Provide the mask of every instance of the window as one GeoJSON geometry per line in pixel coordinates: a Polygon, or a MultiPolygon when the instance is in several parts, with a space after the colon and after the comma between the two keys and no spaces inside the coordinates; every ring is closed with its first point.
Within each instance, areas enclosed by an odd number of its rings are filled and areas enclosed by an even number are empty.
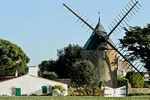
{"type": "Polygon", "coordinates": [[[117,75],[119,76],[123,76],[123,71],[119,70],[117,70],[117,75]]]}
{"type": "Polygon", "coordinates": [[[52,86],[50,85],[48,85],[48,92],[51,93],[52,93],[52,86]]]}
{"type": "Polygon", "coordinates": [[[104,60],[106,57],[106,51],[103,51],[102,55],[103,54],[102,56],[104,60]]]}
{"type": "Polygon", "coordinates": [[[11,92],[12,96],[15,96],[16,94],[16,87],[11,87],[11,92]]]}

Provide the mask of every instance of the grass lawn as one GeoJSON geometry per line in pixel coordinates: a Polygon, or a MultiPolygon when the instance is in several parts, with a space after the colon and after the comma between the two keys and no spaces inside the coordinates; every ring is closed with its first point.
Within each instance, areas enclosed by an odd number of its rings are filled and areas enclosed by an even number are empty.
{"type": "Polygon", "coordinates": [[[77,96],[67,97],[69,96],[65,97],[47,97],[41,96],[33,97],[35,96],[32,97],[28,96],[30,97],[26,96],[28,97],[24,97],[20,96],[22,97],[0,97],[0,100],[150,100],[150,97],[132,97],[118,98],[111,98],[97,97],[82,97],[78,96],[76,97],[77,96]]]}

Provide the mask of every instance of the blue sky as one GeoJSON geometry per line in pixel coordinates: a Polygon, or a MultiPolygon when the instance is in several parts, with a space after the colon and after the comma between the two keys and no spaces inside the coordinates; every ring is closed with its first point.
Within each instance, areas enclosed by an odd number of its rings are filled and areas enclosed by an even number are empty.
{"type": "MultiPolygon", "coordinates": [[[[108,33],[109,29],[107,28],[114,19],[126,5],[130,0],[74,0],[20,0],[0,0],[0,38],[8,40],[22,48],[23,50],[30,59],[30,63],[27,65],[32,66],[32,65],[36,66],[42,62],[40,61],[52,59],[57,59],[57,50],[62,48],[68,46],[68,44],[78,44],[82,47],[84,45],[90,35],[90,32],[87,32],[88,28],[84,26],[84,27],[78,23],[76,23],[76,17],[69,12],[63,7],[63,3],[68,5],[75,11],[81,12],[81,14],[84,14],[83,18],[89,18],[91,22],[94,22],[93,27],[97,24],[98,18],[98,12],[100,11],[101,22],[108,33]]],[[[149,3],[150,5],[150,0],[141,0],[140,3],[142,6],[136,15],[132,18],[128,24],[131,26],[146,26],[146,24],[150,22],[150,14],[149,12],[150,8],[149,3]]],[[[123,35],[123,32],[116,36],[110,36],[115,43],[119,37],[123,35]]]]}

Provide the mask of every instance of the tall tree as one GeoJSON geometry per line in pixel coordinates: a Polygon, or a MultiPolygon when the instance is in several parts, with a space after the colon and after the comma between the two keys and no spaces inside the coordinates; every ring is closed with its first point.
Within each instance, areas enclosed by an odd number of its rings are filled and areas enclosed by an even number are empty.
{"type": "Polygon", "coordinates": [[[61,49],[57,50],[57,54],[58,58],[55,62],[55,60],[46,60],[41,62],[41,64],[39,64],[40,72],[41,74],[46,71],[49,72],[55,72],[59,77],[60,78],[69,78],[70,76],[70,71],[71,73],[70,69],[75,62],[81,60],[81,47],[78,45],[73,45],[69,44],[68,46],[61,49]]]}
{"type": "Polygon", "coordinates": [[[72,73],[70,75],[72,81],[79,86],[86,87],[90,87],[94,84],[97,77],[96,78],[97,72],[97,71],[93,64],[89,61],[78,61],[80,62],[76,62],[73,66],[71,70],[72,70],[72,73]]]}
{"type": "Polygon", "coordinates": [[[149,64],[150,60],[150,24],[147,24],[147,26],[143,28],[139,27],[140,26],[130,27],[129,30],[125,28],[125,37],[124,35],[123,39],[120,39],[121,47],[122,47],[129,51],[129,54],[126,56],[130,59],[129,60],[133,61],[136,60],[140,60],[141,62],[142,63],[143,63],[145,68],[149,71],[150,71],[150,62],[149,64]]]}
{"type": "Polygon", "coordinates": [[[56,61],[52,60],[45,60],[43,61],[38,65],[40,69],[41,74],[42,73],[45,72],[45,71],[50,72],[56,71],[56,61]]]}
{"type": "Polygon", "coordinates": [[[89,95],[90,91],[92,91],[92,89],[94,94],[94,88],[95,86],[96,88],[97,73],[97,68],[95,68],[93,64],[89,61],[79,61],[75,63],[72,68],[72,73],[71,71],[70,76],[71,80],[75,86],[84,88],[87,95],[89,95]]]}
{"type": "Polygon", "coordinates": [[[28,63],[30,59],[28,57],[23,51],[22,49],[15,44],[12,43],[6,40],[0,39],[0,75],[14,75],[14,74],[16,71],[17,69],[19,75],[20,74],[25,74],[25,70],[27,67],[27,63],[28,63]]]}
{"type": "Polygon", "coordinates": [[[81,60],[81,52],[82,48],[78,45],[73,45],[69,44],[68,46],[63,48],[64,49],[57,50],[57,54],[58,58],[57,63],[57,68],[56,72],[60,78],[68,78],[71,76],[69,75],[71,70],[70,69],[74,63],[81,60]]]}

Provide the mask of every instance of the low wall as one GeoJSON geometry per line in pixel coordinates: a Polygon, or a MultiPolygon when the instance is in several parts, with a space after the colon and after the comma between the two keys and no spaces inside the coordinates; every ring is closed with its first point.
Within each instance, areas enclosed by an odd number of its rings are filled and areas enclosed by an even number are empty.
{"type": "Polygon", "coordinates": [[[150,88],[131,88],[131,86],[132,85],[128,84],[127,92],[128,96],[130,94],[142,93],[143,94],[150,94],[150,88]]]}
{"type": "Polygon", "coordinates": [[[148,88],[131,88],[129,92],[129,94],[131,94],[142,93],[146,94],[150,93],[150,89],[148,88]]]}

